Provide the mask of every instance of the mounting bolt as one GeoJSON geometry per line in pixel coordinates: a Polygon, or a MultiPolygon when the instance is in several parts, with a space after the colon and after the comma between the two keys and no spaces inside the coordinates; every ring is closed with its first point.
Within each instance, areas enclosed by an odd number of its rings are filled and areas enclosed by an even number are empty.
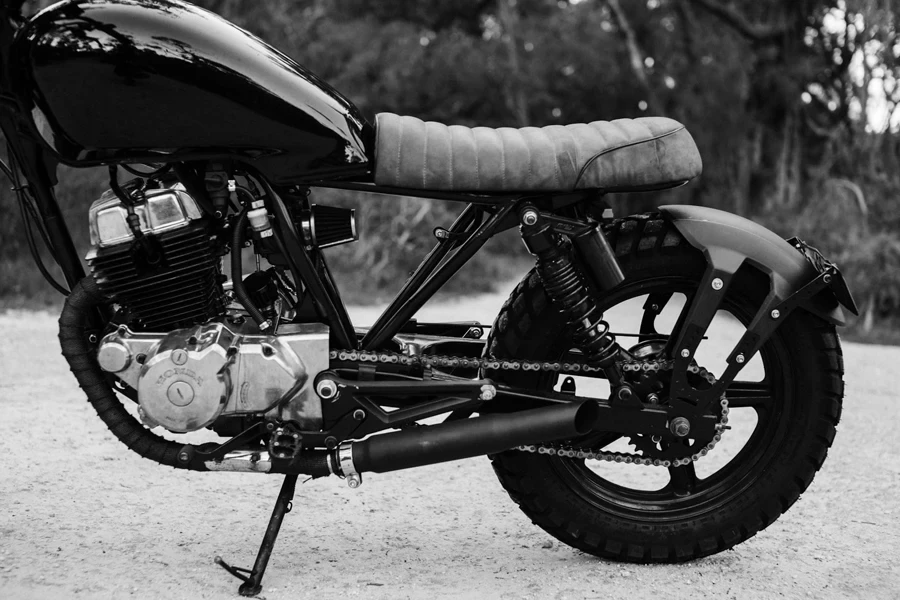
{"type": "Polygon", "coordinates": [[[182,349],[173,350],[170,356],[171,361],[176,365],[184,365],[188,359],[188,355],[186,351],[182,349]]]}
{"type": "Polygon", "coordinates": [[[634,395],[632,389],[626,385],[619,388],[616,395],[618,399],[623,402],[627,402],[631,401],[634,395]]]}
{"type": "Polygon", "coordinates": [[[536,224],[538,220],[538,214],[534,209],[529,209],[524,212],[522,216],[522,223],[527,226],[532,226],[536,224]]]}
{"type": "Polygon", "coordinates": [[[687,349],[683,349],[680,354],[682,358],[688,358],[690,355],[690,351],[687,349]]]}
{"type": "Polygon", "coordinates": [[[485,401],[489,401],[495,398],[496,394],[496,388],[492,385],[482,385],[480,395],[480,400],[485,401]]]}
{"type": "Polygon", "coordinates": [[[335,437],[331,436],[330,436],[325,439],[325,444],[326,448],[331,449],[335,448],[337,445],[337,441],[335,437]]]}
{"type": "Polygon", "coordinates": [[[362,409],[358,409],[353,412],[353,418],[358,421],[360,421],[364,420],[366,415],[365,413],[362,409]]]}
{"type": "Polygon", "coordinates": [[[190,458],[189,452],[185,451],[181,451],[178,456],[179,461],[184,462],[188,462],[190,458]]]}
{"type": "Polygon", "coordinates": [[[772,319],[778,319],[781,315],[780,311],[777,309],[773,309],[770,314],[772,319]]]}
{"type": "Polygon", "coordinates": [[[647,401],[651,404],[655,405],[659,403],[659,399],[658,395],[654,393],[650,393],[647,397],[647,401]]]}
{"type": "Polygon", "coordinates": [[[272,431],[275,429],[275,425],[273,422],[270,422],[266,423],[266,428],[268,431],[272,431]]]}
{"type": "Polygon", "coordinates": [[[350,488],[354,489],[359,487],[362,482],[361,478],[359,474],[354,473],[346,476],[347,483],[350,488]]]}
{"type": "Polygon", "coordinates": [[[743,354],[739,354],[735,357],[735,361],[739,364],[743,364],[745,361],[745,357],[743,354]]]}
{"type": "Polygon", "coordinates": [[[316,391],[320,398],[327,400],[333,398],[337,393],[337,387],[334,381],[327,379],[323,379],[316,385],[316,391]]]}
{"type": "Polygon", "coordinates": [[[671,421],[669,426],[670,430],[676,437],[683,438],[689,434],[691,428],[689,420],[684,417],[677,417],[671,421]]]}
{"type": "Polygon", "coordinates": [[[823,282],[827,284],[830,284],[832,280],[832,276],[829,274],[825,274],[823,278],[823,282]]]}
{"type": "Polygon", "coordinates": [[[718,278],[714,278],[711,285],[713,289],[717,291],[721,290],[724,286],[722,279],[718,278]]]}

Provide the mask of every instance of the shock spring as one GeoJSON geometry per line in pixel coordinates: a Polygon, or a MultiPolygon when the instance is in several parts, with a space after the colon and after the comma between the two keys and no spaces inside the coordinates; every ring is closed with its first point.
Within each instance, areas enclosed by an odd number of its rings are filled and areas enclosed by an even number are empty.
{"type": "MultiPolygon", "coordinates": [[[[596,301],[591,295],[581,273],[573,261],[569,247],[544,219],[533,208],[527,208],[521,212],[521,234],[527,248],[536,257],[538,274],[549,297],[560,308],[573,332],[573,340],[589,361],[603,368],[612,386],[623,389],[624,379],[616,364],[620,349],[596,301]]],[[[630,388],[624,394],[630,398],[630,388]]]]}
{"type": "Polygon", "coordinates": [[[609,333],[609,325],[603,318],[602,312],[594,299],[589,293],[583,280],[565,249],[560,247],[553,257],[538,257],[538,272],[546,291],[552,300],[558,304],[568,319],[568,324],[572,327],[574,340],[580,349],[586,353],[591,361],[602,365],[617,354],[617,346],[615,337],[609,333]]]}

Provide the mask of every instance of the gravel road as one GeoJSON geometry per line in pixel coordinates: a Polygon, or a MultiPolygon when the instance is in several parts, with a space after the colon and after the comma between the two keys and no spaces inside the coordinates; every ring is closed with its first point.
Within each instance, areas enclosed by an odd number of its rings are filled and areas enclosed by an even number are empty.
{"type": "MultiPolygon", "coordinates": [[[[845,344],[847,395],[843,419],[829,457],[810,489],[786,515],[758,536],[730,551],[692,563],[674,566],[634,566],[601,561],[560,544],[532,524],[505,495],[484,457],[384,475],[367,475],[363,487],[353,491],[336,479],[321,479],[298,486],[293,512],[287,516],[264,582],[262,597],[270,599],[534,598],[539,599],[621,598],[900,598],[900,500],[900,448],[896,433],[900,418],[897,396],[900,347],[845,344]]],[[[242,567],[251,565],[280,484],[280,478],[253,474],[184,473],[139,458],[115,441],[87,404],[58,352],[55,314],[12,312],[0,315],[0,327],[7,341],[0,348],[0,449],[4,463],[0,494],[0,599],[136,598],[213,599],[236,597],[237,582],[212,562],[216,554],[242,567]]],[[[436,305],[419,318],[492,320],[504,298],[499,294],[436,305]]],[[[354,309],[354,322],[372,322],[377,310],[354,309]]]]}

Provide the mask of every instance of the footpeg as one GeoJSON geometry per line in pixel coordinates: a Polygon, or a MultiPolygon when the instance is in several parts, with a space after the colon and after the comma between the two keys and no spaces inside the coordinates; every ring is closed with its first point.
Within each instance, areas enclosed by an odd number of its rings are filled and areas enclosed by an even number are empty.
{"type": "Polygon", "coordinates": [[[289,425],[277,428],[273,431],[268,443],[270,455],[275,458],[292,460],[300,453],[302,446],[302,442],[300,434],[295,428],[289,425]]]}

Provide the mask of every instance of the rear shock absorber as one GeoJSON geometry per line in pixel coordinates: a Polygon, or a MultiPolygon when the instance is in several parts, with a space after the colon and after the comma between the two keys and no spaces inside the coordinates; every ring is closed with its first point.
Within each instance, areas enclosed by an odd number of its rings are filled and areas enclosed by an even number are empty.
{"type": "MultiPolygon", "coordinates": [[[[633,394],[616,363],[621,350],[609,328],[597,303],[591,295],[579,269],[573,262],[569,248],[558,234],[553,231],[552,224],[542,217],[536,209],[527,205],[520,212],[521,232],[522,238],[529,252],[536,257],[538,274],[550,299],[555,302],[566,317],[573,332],[574,342],[591,363],[598,365],[603,369],[617,397],[622,400],[631,400],[633,394]]],[[[618,284],[623,278],[617,266],[610,279],[618,284]]],[[[610,255],[611,250],[606,243],[605,247],[610,255]]]]}

